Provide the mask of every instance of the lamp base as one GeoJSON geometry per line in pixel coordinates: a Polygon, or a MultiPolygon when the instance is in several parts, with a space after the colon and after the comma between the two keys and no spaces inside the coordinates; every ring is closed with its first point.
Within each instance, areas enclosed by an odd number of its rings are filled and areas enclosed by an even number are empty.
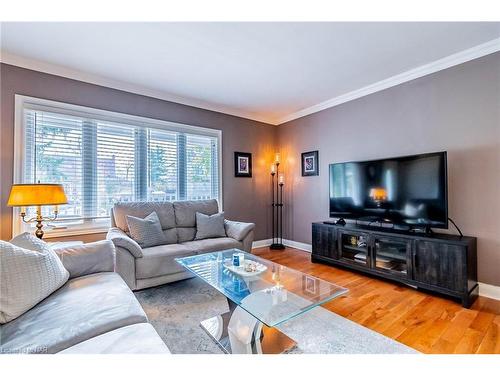
{"type": "Polygon", "coordinates": [[[270,245],[270,249],[273,250],[284,250],[286,248],[283,244],[279,243],[274,243],[270,245]]]}
{"type": "Polygon", "coordinates": [[[37,238],[42,239],[44,234],[43,230],[42,229],[43,225],[42,220],[43,219],[39,216],[36,221],[37,221],[35,234],[37,238]]]}

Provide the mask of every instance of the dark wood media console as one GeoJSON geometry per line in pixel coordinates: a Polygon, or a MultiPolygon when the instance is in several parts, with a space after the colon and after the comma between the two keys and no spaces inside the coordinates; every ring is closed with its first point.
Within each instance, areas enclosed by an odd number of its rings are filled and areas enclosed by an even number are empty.
{"type": "Polygon", "coordinates": [[[463,237],[446,234],[428,234],[399,231],[379,227],[348,224],[343,226],[323,223],[312,223],[312,261],[341,266],[403,283],[423,289],[447,295],[460,300],[464,307],[470,307],[478,295],[476,237],[463,237]]]}

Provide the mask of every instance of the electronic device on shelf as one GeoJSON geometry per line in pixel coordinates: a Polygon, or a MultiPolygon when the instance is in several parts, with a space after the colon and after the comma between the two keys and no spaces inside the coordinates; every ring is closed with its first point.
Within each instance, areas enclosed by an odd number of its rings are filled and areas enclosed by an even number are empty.
{"type": "Polygon", "coordinates": [[[346,225],[345,219],[352,219],[361,221],[370,225],[374,223],[397,226],[401,229],[420,229],[427,232],[432,228],[448,228],[447,175],[447,152],[430,153],[375,160],[346,162],[330,164],[329,169],[330,176],[329,197],[329,217],[339,219],[334,222],[325,222],[325,224],[346,225]]]}

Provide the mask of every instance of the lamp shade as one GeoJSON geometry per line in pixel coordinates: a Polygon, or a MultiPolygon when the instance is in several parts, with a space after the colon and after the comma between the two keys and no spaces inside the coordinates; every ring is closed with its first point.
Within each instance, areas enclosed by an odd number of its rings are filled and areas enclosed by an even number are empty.
{"type": "Polygon", "coordinates": [[[67,204],[67,198],[65,194],[63,186],[60,184],[13,184],[7,204],[9,206],[35,206],[52,205],[67,204]]]}

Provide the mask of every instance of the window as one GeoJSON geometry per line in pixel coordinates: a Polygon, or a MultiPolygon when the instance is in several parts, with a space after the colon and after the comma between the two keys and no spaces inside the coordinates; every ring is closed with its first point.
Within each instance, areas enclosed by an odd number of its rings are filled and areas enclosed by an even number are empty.
{"type": "MultiPolygon", "coordinates": [[[[22,152],[16,163],[16,182],[63,183],[69,203],[60,207],[59,219],[55,223],[55,228],[78,226],[82,229],[108,225],[110,209],[115,203],[141,200],[164,201],[209,199],[214,198],[220,200],[221,191],[219,158],[221,131],[161,121],[36,99],[16,96],[17,115],[16,122],[16,145],[21,146],[22,152]]],[[[46,207],[44,214],[50,214],[51,207],[46,207]]],[[[19,225],[15,233],[22,229],[19,225]]]]}

